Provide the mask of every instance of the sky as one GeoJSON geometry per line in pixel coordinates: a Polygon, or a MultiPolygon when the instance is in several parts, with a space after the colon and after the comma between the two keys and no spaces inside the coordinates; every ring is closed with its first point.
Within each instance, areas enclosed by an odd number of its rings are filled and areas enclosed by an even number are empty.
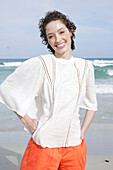
{"type": "Polygon", "coordinates": [[[75,32],[76,38],[75,40],[76,48],[72,53],[73,57],[92,58],[100,58],[109,57],[107,58],[113,57],[113,0],[44,0],[4,0],[0,0],[0,58],[28,58],[50,53],[46,48],[46,46],[42,44],[42,40],[41,40],[39,31],[38,26],[39,19],[45,16],[46,12],[49,11],[57,10],[63,13],[68,16],[70,20],[74,22],[77,27],[76,34],[75,32]]]}

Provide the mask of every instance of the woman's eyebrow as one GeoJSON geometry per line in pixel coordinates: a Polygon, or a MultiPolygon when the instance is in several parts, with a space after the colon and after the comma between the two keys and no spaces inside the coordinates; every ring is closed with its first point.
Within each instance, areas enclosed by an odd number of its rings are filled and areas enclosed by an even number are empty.
{"type": "MultiPolygon", "coordinates": [[[[64,29],[64,27],[61,28],[56,31],[58,32],[62,29],[64,29]]],[[[51,34],[55,34],[53,33],[48,33],[47,35],[51,34]]]]}

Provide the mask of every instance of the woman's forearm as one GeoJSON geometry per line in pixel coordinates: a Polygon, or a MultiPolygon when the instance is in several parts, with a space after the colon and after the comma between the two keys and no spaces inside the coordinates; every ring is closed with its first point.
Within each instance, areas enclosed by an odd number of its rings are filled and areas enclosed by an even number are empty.
{"type": "Polygon", "coordinates": [[[84,119],[81,129],[81,138],[84,138],[85,135],[87,130],[93,119],[95,114],[95,111],[90,110],[86,110],[85,118],[84,119]]]}
{"type": "Polygon", "coordinates": [[[18,113],[14,111],[14,112],[19,118],[20,119],[24,118],[18,114],[18,113]]]}
{"type": "Polygon", "coordinates": [[[30,118],[27,114],[23,116],[25,117],[20,116],[17,112],[14,111],[14,112],[19,118],[29,131],[32,135],[36,129],[38,125],[39,120],[38,119],[34,119],[30,118]]]}

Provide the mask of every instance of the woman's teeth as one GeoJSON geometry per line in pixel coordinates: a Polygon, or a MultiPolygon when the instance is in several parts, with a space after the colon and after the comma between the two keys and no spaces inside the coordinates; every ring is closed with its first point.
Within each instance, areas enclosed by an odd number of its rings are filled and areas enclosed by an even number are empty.
{"type": "Polygon", "coordinates": [[[57,47],[62,47],[66,44],[64,43],[57,45],[57,47]]]}

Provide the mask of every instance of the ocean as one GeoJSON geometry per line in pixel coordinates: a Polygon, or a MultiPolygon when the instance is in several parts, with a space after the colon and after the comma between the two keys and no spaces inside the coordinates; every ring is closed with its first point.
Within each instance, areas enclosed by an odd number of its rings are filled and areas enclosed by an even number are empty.
{"type": "MultiPolygon", "coordinates": [[[[98,111],[97,111],[95,116],[93,122],[104,123],[113,123],[113,58],[96,58],[90,59],[88,58],[92,63],[94,67],[95,75],[96,92],[97,96],[98,106],[98,111]]],[[[12,129],[15,127],[22,127],[16,115],[2,104],[0,102],[0,130],[12,129]],[[7,122],[3,128],[2,124],[5,122],[7,122]],[[9,127],[10,121],[11,122],[10,129],[9,127]],[[12,120],[16,120],[12,122],[12,120]]],[[[10,74],[27,59],[0,59],[0,84],[4,81],[6,77],[10,74]]],[[[80,119],[83,120],[85,111],[82,109],[80,111],[80,119]]]]}

